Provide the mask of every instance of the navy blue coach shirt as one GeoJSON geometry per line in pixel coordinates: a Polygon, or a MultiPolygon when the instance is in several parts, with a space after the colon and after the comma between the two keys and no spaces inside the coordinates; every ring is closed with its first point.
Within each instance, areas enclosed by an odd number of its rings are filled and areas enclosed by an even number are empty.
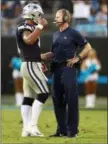
{"type": "Polygon", "coordinates": [[[75,55],[78,47],[82,48],[83,47],[87,44],[87,40],[82,36],[81,35],[79,32],[69,27],[68,28],[61,32],[62,31],[57,31],[53,34],[53,38],[52,51],[54,53],[54,57],[53,60],[56,61],[60,62],[65,61],[67,61],[67,59],[73,58],[75,55]]]}

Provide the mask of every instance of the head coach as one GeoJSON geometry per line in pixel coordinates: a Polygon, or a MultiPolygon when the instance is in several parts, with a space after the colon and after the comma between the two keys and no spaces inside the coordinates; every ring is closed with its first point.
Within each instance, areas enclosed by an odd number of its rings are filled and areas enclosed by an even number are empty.
{"type": "MultiPolygon", "coordinates": [[[[86,55],[87,57],[88,52],[92,49],[91,46],[83,36],[77,31],[72,28],[69,27],[69,25],[71,18],[69,11],[65,9],[59,9],[56,14],[54,23],[55,23],[59,30],[54,33],[53,36],[52,51],[54,55],[53,55],[51,63],[51,70],[53,73],[53,93],[52,97],[54,105],[54,109],[58,127],[56,133],[51,136],[61,136],[76,137],[78,134],[79,115],[78,102],[78,96],[77,75],[77,71],[76,64],[82,60],[86,55]],[[79,47],[81,51],[78,55],[76,54],[78,47],[79,47]]],[[[44,59],[50,57],[51,52],[48,53],[44,54],[43,55],[44,59]]]]}

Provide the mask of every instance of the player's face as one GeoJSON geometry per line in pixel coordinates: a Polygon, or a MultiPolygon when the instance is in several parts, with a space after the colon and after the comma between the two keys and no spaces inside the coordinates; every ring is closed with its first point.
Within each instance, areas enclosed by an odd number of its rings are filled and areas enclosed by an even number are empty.
{"type": "Polygon", "coordinates": [[[36,25],[36,23],[32,20],[25,20],[30,24],[36,25]]]}
{"type": "Polygon", "coordinates": [[[56,26],[59,27],[64,23],[62,23],[63,21],[63,15],[62,11],[58,11],[56,14],[55,18],[56,26]]]}

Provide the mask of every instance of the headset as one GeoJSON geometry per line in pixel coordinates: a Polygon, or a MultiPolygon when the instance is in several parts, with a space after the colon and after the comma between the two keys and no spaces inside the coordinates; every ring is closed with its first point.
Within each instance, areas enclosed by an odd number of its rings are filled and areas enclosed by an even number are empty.
{"type": "Polygon", "coordinates": [[[63,14],[63,23],[67,22],[68,18],[67,10],[64,9],[62,10],[63,14]]]}

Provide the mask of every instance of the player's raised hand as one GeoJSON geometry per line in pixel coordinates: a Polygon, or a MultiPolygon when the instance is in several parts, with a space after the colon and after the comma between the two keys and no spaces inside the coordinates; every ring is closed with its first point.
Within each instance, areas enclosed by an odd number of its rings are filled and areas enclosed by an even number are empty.
{"type": "Polygon", "coordinates": [[[41,24],[44,28],[45,27],[48,25],[48,21],[44,18],[43,17],[39,19],[39,23],[37,24],[41,24]]]}

